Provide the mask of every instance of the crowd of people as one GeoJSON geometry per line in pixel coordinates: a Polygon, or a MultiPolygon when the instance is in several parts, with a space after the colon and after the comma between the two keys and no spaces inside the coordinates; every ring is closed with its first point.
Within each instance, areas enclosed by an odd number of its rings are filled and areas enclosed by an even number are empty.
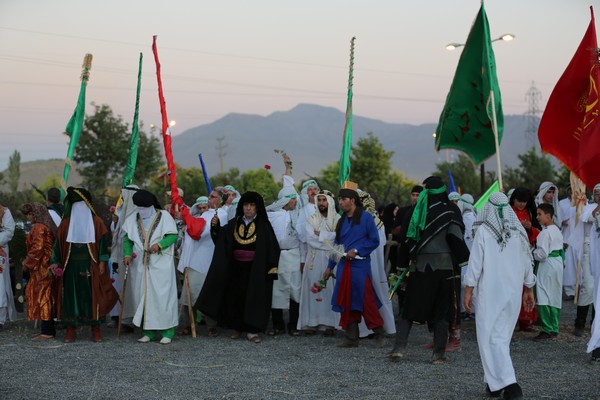
{"type": "MultiPolygon", "coordinates": [[[[562,303],[566,298],[578,304],[572,334],[582,336],[590,313],[592,332],[588,347],[594,361],[600,361],[600,326],[593,313],[600,283],[600,184],[594,188],[591,202],[582,201],[567,187],[567,197],[559,202],[557,186],[547,181],[541,184],[536,194],[523,187],[495,193],[476,211],[472,194],[449,193],[441,177],[432,176],[412,189],[411,204],[401,208],[392,203],[377,210],[373,198],[352,182],[346,182],[336,196],[311,179],[302,183],[298,194],[292,174],[292,161],[283,153],[285,170],[282,188],[273,204],[266,205],[260,193],[250,191],[240,194],[232,185],[218,188],[185,206],[181,188],[163,208],[155,195],[132,184],[123,188],[109,228],[96,214],[89,191],[69,186],[62,207],[60,191],[54,187],[47,192],[47,204],[25,203],[20,211],[33,226],[26,238],[27,255],[21,264],[29,276],[26,287],[27,319],[40,321],[40,331],[31,340],[40,341],[55,339],[57,322],[65,327],[64,343],[76,341],[79,326],[90,326],[94,343],[103,341],[101,325],[104,321],[124,332],[140,331],[138,342],[171,343],[177,333],[195,335],[200,320],[207,325],[208,338],[226,333],[233,339],[244,338],[258,345],[265,335],[334,335],[338,329],[345,332],[339,347],[358,347],[362,337],[372,336],[378,346],[386,346],[386,337],[396,334],[393,347],[386,357],[393,362],[401,361],[408,350],[408,337],[414,323],[427,324],[432,335],[432,364],[448,363],[447,353],[460,349],[460,322],[474,317],[487,394],[511,399],[523,397],[510,358],[509,346],[515,327],[524,332],[539,332],[532,339],[541,342],[556,340],[562,303]],[[400,313],[395,318],[391,300],[395,293],[400,313]]],[[[0,326],[15,317],[8,265],[8,245],[16,226],[9,209],[0,206],[0,326]]]]}

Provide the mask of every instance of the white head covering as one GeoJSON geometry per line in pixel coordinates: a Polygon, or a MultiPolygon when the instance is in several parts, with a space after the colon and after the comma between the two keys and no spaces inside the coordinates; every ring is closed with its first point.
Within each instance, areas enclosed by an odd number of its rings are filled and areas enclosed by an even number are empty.
{"type": "Polygon", "coordinates": [[[539,188],[539,192],[535,198],[536,207],[545,202],[543,199],[549,189],[554,188],[555,191],[553,196],[552,205],[554,209],[554,217],[553,219],[555,224],[560,228],[562,221],[561,215],[560,214],[560,210],[558,197],[559,193],[558,187],[551,182],[547,181],[542,183],[539,188]]]}
{"type": "Polygon", "coordinates": [[[457,192],[450,192],[448,195],[449,200],[453,201],[460,200],[461,197],[459,193],[457,192]]]}
{"type": "Polygon", "coordinates": [[[285,186],[278,192],[278,200],[266,207],[266,211],[279,211],[285,206],[293,199],[297,198],[298,196],[297,192],[293,186],[285,186]]]}
{"type": "Polygon", "coordinates": [[[231,185],[227,185],[223,187],[225,190],[234,192],[235,193],[235,197],[231,205],[227,210],[228,216],[228,220],[235,219],[237,206],[241,197],[241,194],[231,185]]]}
{"type": "Polygon", "coordinates": [[[299,207],[301,208],[308,204],[309,202],[309,198],[307,192],[308,188],[311,187],[315,187],[319,190],[321,189],[320,188],[317,182],[313,179],[309,179],[302,184],[301,191],[299,198],[299,207]]]}
{"type": "Polygon", "coordinates": [[[459,209],[460,209],[462,214],[466,213],[471,212],[475,213],[474,204],[474,200],[473,196],[467,193],[466,193],[462,195],[461,194],[458,204],[459,209]]]}
{"type": "Polygon", "coordinates": [[[496,239],[501,248],[503,250],[509,239],[517,234],[524,249],[531,256],[529,241],[525,230],[513,210],[509,205],[509,201],[506,195],[500,192],[497,192],[491,195],[489,199],[480,211],[476,221],[473,226],[474,232],[481,226],[485,226],[496,239]]]}
{"type": "Polygon", "coordinates": [[[68,232],[66,241],[70,243],[76,243],[80,244],[91,243],[95,243],[95,233],[92,212],[84,201],[77,201],[72,204],[68,232]]]}
{"type": "Polygon", "coordinates": [[[319,197],[323,197],[327,198],[328,208],[326,217],[323,217],[321,213],[318,209],[315,213],[308,217],[308,223],[312,226],[313,230],[317,231],[321,229],[321,226],[324,218],[326,221],[326,226],[328,231],[333,232],[335,231],[337,223],[340,217],[340,216],[336,211],[335,205],[335,201],[333,197],[324,193],[320,193],[315,196],[315,200],[319,197]]]}
{"type": "Polygon", "coordinates": [[[204,196],[201,196],[197,198],[195,203],[194,204],[190,209],[190,214],[195,217],[200,217],[201,213],[199,210],[198,206],[204,204],[208,204],[208,197],[204,196]]]}
{"type": "Polygon", "coordinates": [[[114,229],[112,246],[111,251],[111,259],[113,262],[120,263],[123,257],[122,250],[123,240],[126,233],[121,229],[126,219],[137,211],[137,206],[132,202],[133,194],[140,188],[135,185],[129,185],[124,188],[122,188],[121,193],[122,200],[116,209],[116,213],[118,217],[117,223],[114,229]]]}

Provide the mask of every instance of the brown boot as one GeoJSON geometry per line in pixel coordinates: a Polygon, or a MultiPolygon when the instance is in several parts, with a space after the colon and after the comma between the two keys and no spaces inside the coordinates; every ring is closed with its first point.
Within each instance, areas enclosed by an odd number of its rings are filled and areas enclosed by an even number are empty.
{"type": "Polygon", "coordinates": [[[76,339],[76,328],[73,326],[67,326],[66,330],[66,334],[64,340],[65,343],[71,343],[75,341],[76,339]]]}
{"type": "Polygon", "coordinates": [[[357,322],[352,322],[347,325],[346,330],[346,335],[343,341],[336,346],[346,348],[353,347],[358,347],[359,343],[359,339],[358,324],[357,322]]]}
{"type": "Polygon", "coordinates": [[[100,330],[100,326],[98,325],[93,325],[91,326],[92,334],[92,341],[96,343],[104,341],[100,330]]]}

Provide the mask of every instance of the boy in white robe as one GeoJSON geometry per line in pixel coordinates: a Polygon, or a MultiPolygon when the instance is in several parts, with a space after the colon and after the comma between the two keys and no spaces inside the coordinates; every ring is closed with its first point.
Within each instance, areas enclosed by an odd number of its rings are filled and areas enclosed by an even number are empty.
{"type": "MultiPolygon", "coordinates": [[[[188,300],[188,295],[191,300],[191,306],[194,305],[203,286],[212,260],[215,246],[210,233],[212,219],[217,213],[213,210],[209,210],[208,197],[201,195],[190,208],[184,207],[181,212],[186,228],[181,254],[181,258],[177,266],[178,271],[187,275],[188,282],[183,286],[179,303],[184,306],[189,307],[188,300]]],[[[213,337],[217,336],[216,321],[207,316],[205,317],[208,327],[208,336],[213,337]]],[[[189,321],[188,313],[184,312],[182,316],[183,319],[184,333],[190,330],[192,321],[189,321]]]]}
{"type": "Polygon", "coordinates": [[[465,277],[464,305],[468,313],[475,312],[477,340],[484,372],[484,380],[488,394],[497,397],[504,391],[504,398],[519,398],[523,392],[517,382],[510,354],[510,342],[521,307],[521,293],[525,308],[531,310],[534,306],[533,287],[535,283],[529,242],[525,231],[514,212],[508,204],[508,198],[502,193],[497,192],[492,195],[479,214],[475,226],[476,230],[465,277]]]}
{"type": "Polygon", "coordinates": [[[174,245],[178,238],[177,227],[174,220],[168,212],[161,209],[160,205],[154,195],[144,190],[139,190],[133,196],[133,202],[138,207],[136,213],[132,214],[124,223],[123,228],[126,234],[123,244],[124,265],[142,272],[141,286],[139,290],[141,294],[133,319],[134,324],[142,328],[142,336],[137,342],[146,343],[156,338],[156,331],[160,331],[162,336],[160,344],[169,344],[174,336],[175,328],[178,324],[177,290],[174,261],[174,245]]]}
{"type": "Polygon", "coordinates": [[[557,337],[559,328],[560,311],[562,304],[562,294],[563,260],[564,254],[562,234],[553,221],[554,213],[554,207],[546,203],[538,204],[537,215],[537,220],[544,228],[537,237],[536,248],[533,253],[534,259],[540,263],[536,269],[537,280],[536,289],[536,299],[538,307],[538,313],[541,324],[540,332],[533,340],[542,341],[552,340],[557,337]]]}

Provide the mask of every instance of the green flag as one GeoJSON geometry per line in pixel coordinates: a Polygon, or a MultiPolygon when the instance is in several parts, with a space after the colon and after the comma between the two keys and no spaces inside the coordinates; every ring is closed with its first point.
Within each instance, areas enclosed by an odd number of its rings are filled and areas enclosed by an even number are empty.
{"type": "Polygon", "coordinates": [[[436,151],[443,149],[455,149],[463,151],[473,160],[475,164],[479,164],[496,153],[493,115],[495,110],[497,124],[498,144],[501,140],[503,128],[503,116],[500,91],[496,74],[496,64],[491,42],[487,17],[482,2],[481,7],[472,27],[460,58],[450,90],[447,97],[436,131],[435,145],[436,151]]]}
{"type": "Polygon", "coordinates": [[[65,132],[70,138],[63,175],[61,182],[61,198],[64,198],[66,192],[68,179],[73,157],[74,151],[78,143],[84,123],[85,113],[85,105],[86,89],[90,73],[92,61],[92,54],[86,54],[82,65],[81,86],[76,108],[66,127],[65,132]]]}
{"type": "Polygon", "coordinates": [[[350,157],[352,142],[352,100],[353,94],[352,90],[353,84],[354,47],[355,37],[351,38],[350,62],[349,71],[348,90],[345,123],[342,146],[339,163],[339,182],[340,188],[343,187],[344,182],[349,181],[351,166],[350,157]]]}
{"type": "Polygon", "coordinates": [[[123,188],[132,183],[133,183],[134,174],[136,166],[138,153],[139,133],[138,119],[139,115],[139,106],[141,83],[142,66],[143,54],[140,52],[136,98],[136,99],[131,138],[130,138],[128,159],[122,184],[123,188]]]}
{"type": "Polygon", "coordinates": [[[488,200],[490,196],[494,193],[501,191],[500,190],[499,181],[495,181],[478,200],[474,205],[475,211],[479,211],[488,200]]]}

